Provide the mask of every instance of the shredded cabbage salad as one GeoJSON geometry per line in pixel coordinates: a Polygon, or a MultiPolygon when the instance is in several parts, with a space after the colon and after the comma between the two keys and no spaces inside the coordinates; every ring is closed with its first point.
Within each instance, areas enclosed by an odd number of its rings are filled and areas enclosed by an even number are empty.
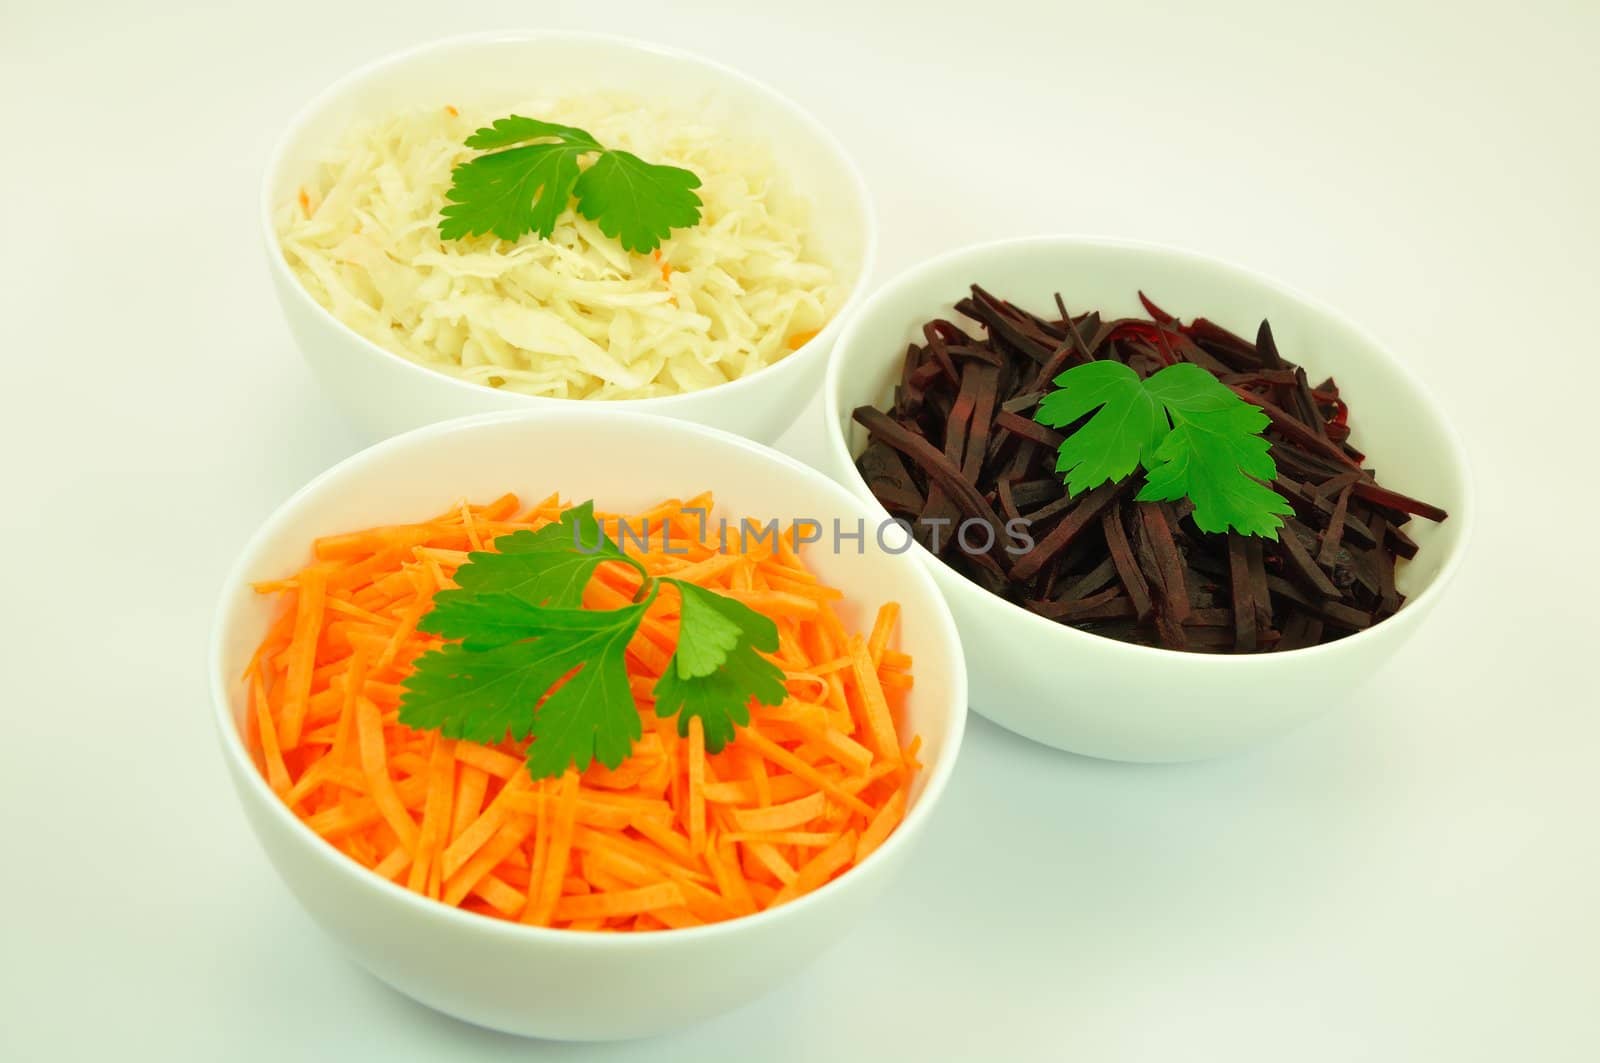
{"type": "Polygon", "coordinates": [[[749,144],[735,143],[709,127],[628,98],[608,97],[534,100],[512,106],[415,110],[357,130],[274,217],[286,262],[315,299],[362,336],[419,364],[475,383],[538,396],[603,399],[656,397],[698,390],[748,375],[778,361],[823,327],[843,302],[844,290],[810,244],[807,204],[785,190],[769,158],[749,144]],[[489,236],[444,242],[437,227],[454,166],[475,154],[462,143],[475,130],[511,113],[579,126],[609,147],[626,149],[652,162],[684,167],[701,178],[702,221],[695,227],[674,231],[654,255],[631,254],[568,206],[549,240],[530,234],[512,243],[489,236]]]}

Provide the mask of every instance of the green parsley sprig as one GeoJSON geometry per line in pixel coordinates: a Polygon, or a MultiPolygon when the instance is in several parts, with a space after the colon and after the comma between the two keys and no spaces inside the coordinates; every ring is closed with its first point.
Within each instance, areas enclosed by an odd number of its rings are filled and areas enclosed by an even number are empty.
{"type": "Polygon", "coordinates": [[[575,127],[514,115],[478,130],[464,142],[467,147],[487,152],[455,167],[438,228],[443,239],[489,234],[511,241],[531,232],[548,239],[567,204],[575,198],[577,211],[629,250],[645,254],[656,249],[671,230],[699,223],[702,201],[692,190],[700,186],[700,178],[686,169],[649,163],[628,152],[603,147],[590,133],[575,127]],[[580,160],[591,153],[599,156],[585,169],[580,160]]]}
{"type": "Polygon", "coordinates": [[[535,531],[519,531],[496,539],[497,552],[474,551],[456,573],[457,589],[439,591],[418,629],[453,640],[420,656],[405,683],[398,716],[407,727],[436,730],[447,737],[487,743],[530,740],[525,763],[533,779],[560,776],[570,765],[582,770],[595,760],[614,769],[629,755],[642,730],[627,674],[625,650],[664,583],[674,586],[682,599],[677,649],[653,690],[657,716],[676,717],[679,734],[687,734],[691,717],[701,718],[707,750],[718,752],[749,719],[749,701],[776,706],[787,696],[781,669],[760,654],[778,650],[777,627],[769,618],[728,597],[684,581],[652,577],[608,537],[588,502],[565,511],[560,521],[535,531]],[[634,603],[608,611],[581,608],[583,591],[597,566],[607,560],[630,564],[645,578],[634,603]]]}
{"type": "Polygon", "coordinates": [[[1167,366],[1143,380],[1121,361],[1099,360],[1072,367],[1053,379],[1057,389],[1041,400],[1034,419],[1050,427],[1068,428],[1089,417],[1060,443],[1056,470],[1062,473],[1070,496],[1109,482],[1120,481],[1142,466],[1147,480],[1135,498],[1142,501],[1174,501],[1188,496],[1194,503],[1193,520],[1202,532],[1234,531],[1276,540],[1284,517],[1294,512],[1287,501],[1266,485],[1276,477],[1276,467],[1261,432],[1270,421],[1263,411],[1244,400],[1200,366],[1184,363],[1167,366]]]}

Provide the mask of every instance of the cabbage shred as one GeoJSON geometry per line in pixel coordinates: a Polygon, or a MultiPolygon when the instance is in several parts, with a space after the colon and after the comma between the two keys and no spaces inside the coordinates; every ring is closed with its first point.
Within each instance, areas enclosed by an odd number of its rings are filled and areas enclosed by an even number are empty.
{"type": "Polygon", "coordinates": [[[623,98],[589,98],[529,102],[513,107],[413,111],[356,131],[289,203],[279,206],[275,221],[285,259],[311,295],[354,331],[413,362],[477,383],[527,394],[563,398],[620,399],[675,395],[738,379],[776,362],[830,319],[845,292],[811,246],[806,205],[782,188],[770,160],[749,145],[731,142],[710,128],[623,98]],[[701,179],[702,223],[668,236],[655,255],[631,254],[568,206],[549,240],[532,233],[514,242],[488,236],[444,241],[437,229],[453,167],[476,154],[462,143],[472,132],[511,112],[581,126],[606,145],[695,172],[701,179]]]}

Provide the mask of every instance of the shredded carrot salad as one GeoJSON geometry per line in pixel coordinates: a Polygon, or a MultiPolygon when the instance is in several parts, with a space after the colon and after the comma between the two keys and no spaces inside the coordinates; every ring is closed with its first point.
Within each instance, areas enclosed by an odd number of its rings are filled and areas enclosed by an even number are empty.
{"type": "MultiPolygon", "coordinates": [[[[713,588],[772,618],[781,642],[771,659],[785,670],[788,698],[776,708],[751,702],[751,722],[718,754],[707,753],[698,717],[680,738],[676,719],[656,718],[650,693],[676,646],[677,596],[658,598],[627,650],[627,668],[644,733],[629,758],[612,771],[597,763],[557,779],[533,781],[524,767],[525,742],[483,745],[410,728],[397,722],[401,685],[417,656],[440,643],[416,625],[471,550],[492,549],[496,536],[558,520],[564,507],[554,495],[518,518],[519,501],[509,494],[486,505],[459,504],[432,520],[325,537],[314,543],[314,561],[291,578],[255,585],[282,600],[278,614],[247,670],[246,744],[269,786],[309,828],[363,866],[422,895],[480,914],[528,924],[582,930],[658,930],[710,923],[764,910],[816,889],[867,857],[897,827],[906,809],[921,739],[901,745],[901,703],[911,683],[911,658],[891,647],[900,609],[886,603],[866,635],[848,632],[833,607],[843,593],[822,584],[791,547],[793,537],[719,535],[709,494],[630,516],[599,515],[615,540],[620,518],[636,533],[648,517],[651,536],[642,550],[631,536],[623,546],[651,572],[713,588]]],[[[641,578],[625,564],[602,563],[584,594],[587,608],[614,608],[629,603],[641,578]]]]}

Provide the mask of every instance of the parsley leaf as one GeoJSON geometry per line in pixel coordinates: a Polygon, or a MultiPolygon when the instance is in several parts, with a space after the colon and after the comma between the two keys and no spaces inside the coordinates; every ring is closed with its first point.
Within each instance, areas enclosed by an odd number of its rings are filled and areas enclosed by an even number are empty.
{"type": "Polygon", "coordinates": [[[680,678],[689,679],[710,674],[719,668],[745,635],[744,616],[726,614],[719,606],[735,607],[771,624],[768,620],[739,603],[684,581],[669,580],[680,592],[682,602],[679,641],[673,658],[674,670],[680,678]]]}
{"type": "Polygon", "coordinates": [[[644,615],[648,602],[612,610],[563,609],[531,606],[509,595],[487,594],[477,603],[484,614],[502,610],[518,618],[520,639],[504,642],[505,629],[495,627],[488,643],[474,637],[483,630],[464,621],[451,626],[468,637],[418,657],[400,705],[400,722],[412,727],[437,730],[447,737],[490,743],[531,738],[526,764],[534,778],[560,776],[570,764],[584,770],[594,759],[613,769],[627,757],[642,731],[628,681],[625,652],[644,615]]]}
{"type": "Polygon", "coordinates": [[[530,740],[526,765],[533,778],[554,777],[575,765],[580,771],[596,760],[613,769],[626,758],[641,733],[638,710],[628,679],[626,649],[663,582],[676,586],[682,598],[678,645],[654,691],[658,716],[679,715],[679,733],[687,733],[689,718],[701,716],[708,750],[719,751],[749,719],[749,700],[778,705],[787,697],[783,671],[760,654],[778,651],[777,626],[767,617],[732,599],[684,581],[646,578],[642,601],[609,611],[580,608],[584,588],[600,562],[622,561],[646,571],[606,536],[589,502],[565,511],[560,521],[535,531],[520,531],[496,539],[497,552],[477,551],[455,573],[456,589],[439,592],[418,627],[452,641],[421,655],[404,683],[399,719],[409,727],[437,730],[448,737],[489,743],[530,740]]]}
{"type": "Polygon", "coordinates": [[[1089,417],[1061,442],[1056,469],[1063,474],[1070,496],[1126,477],[1142,465],[1148,476],[1137,497],[1141,501],[1190,499],[1194,504],[1193,520],[1203,532],[1233,531],[1275,539],[1283,517],[1293,512],[1288,502],[1266,485],[1277,476],[1268,441],[1259,434],[1270,421],[1262,411],[1244,400],[1200,366],[1184,363],[1167,366],[1144,380],[1120,361],[1100,360],[1073,367],[1055,378],[1058,389],[1041,400],[1035,419],[1051,427],[1068,428],[1089,417]]]}
{"type": "Polygon", "coordinates": [[[468,563],[459,567],[455,579],[460,590],[441,591],[435,596],[433,612],[425,614],[419,629],[438,634],[447,634],[439,627],[459,605],[470,609],[476,596],[490,591],[515,595],[536,606],[576,607],[581,602],[583,590],[595,568],[605,560],[627,562],[645,576],[644,568],[618,548],[605,534],[593,511],[592,501],[564,511],[559,521],[536,531],[521,530],[495,539],[498,552],[478,551],[469,554],[468,563]]]}
{"type": "Polygon", "coordinates": [[[545,137],[554,138],[559,144],[591,150],[602,150],[598,142],[589,134],[579,128],[516,115],[494,121],[490,127],[479,129],[464,142],[467,147],[479,150],[494,150],[545,137]]]}
{"type": "Polygon", "coordinates": [[[1157,450],[1145,484],[1136,497],[1140,501],[1176,500],[1188,496],[1195,504],[1193,518],[1200,531],[1222,533],[1232,528],[1242,534],[1276,539],[1284,516],[1292,515],[1293,509],[1287,501],[1260,481],[1270,481],[1276,474],[1275,464],[1268,454],[1269,442],[1258,435],[1238,432],[1239,420],[1222,413],[1182,417],[1157,450]]]}
{"type": "Polygon", "coordinates": [[[1123,363],[1104,359],[1080,365],[1054,378],[1059,389],[1042,398],[1034,419],[1050,427],[1066,427],[1098,409],[1082,428],[1068,436],[1059,447],[1056,470],[1063,474],[1070,493],[1075,495],[1109,481],[1121,480],[1150,458],[1167,429],[1157,402],[1134,371],[1123,363]]]}
{"type": "Polygon", "coordinates": [[[605,151],[578,179],[575,188],[579,213],[595,222],[605,235],[618,239],[624,248],[645,254],[655,249],[672,228],[684,228],[699,223],[701,200],[692,190],[702,183],[696,175],[685,169],[651,164],[624,150],[605,151]]]}
{"type": "Polygon", "coordinates": [[[702,183],[692,171],[649,163],[626,151],[606,149],[587,132],[574,127],[513,115],[478,130],[465,142],[467,147],[488,152],[455,167],[438,228],[443,239],[489,234],[512,241],[532,231],[547,240],[575,194],[577,211],[629,250],[646,253],[656,249],[671,230],[699,223],[701,200],[692,190],[702,183]],[[599,156],[584,170],[580,165],[581,157],[597,152],[599,156]]]}
{"type": "Polygon", "coordinates": [[[765,705],[780,705],[787,695],[783,670],[756,652],[776,652],[779,647],[777,627],[769,618],[730,598],[682,581],[668,580],[678,588],[683,599],[679,641],[674,656],[653,690],[658,717],[678,716],[678,734],[687,735],[690,718],[701,717],[707,750],[717,753],[735,736],[735,726],[749,723],[748,702],[753,698],[765,705]]]}

